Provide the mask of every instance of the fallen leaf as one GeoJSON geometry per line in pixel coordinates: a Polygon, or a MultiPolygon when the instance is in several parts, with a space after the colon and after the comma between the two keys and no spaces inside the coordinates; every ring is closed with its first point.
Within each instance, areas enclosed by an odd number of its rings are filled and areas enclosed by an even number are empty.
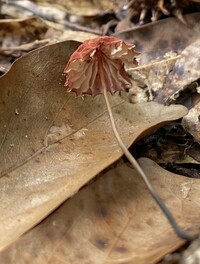
{"type": "MultiPolygon", "coordinates": [[[[0,159],[0,197],[1,201],[0,208],[0,248],[7,246],[42,219],[64,201],[75,193],[87,182],[102,170],[122,156],[122,152],[113,136],[106,110],[104,99],[98,96],[94,99],[89,97],[81,98],[75,98],[74,94],[69,94],[64,87],[65,77],[63,73],[66,64],[71,54],[80,44],[80,42],[66,41],[35,50],[15,61],[9,72],[0,78],[0,137],[1,146],[0,159]]],[[[178,105],[167,107],[154,103],[148,103],[140,105],[133,105],[122,100],[119,96],[111,97],[111,100],[115,118],[125,144],[129,146],[138,138],[154,130],[170,120],[179,119],[187,113],[187,108],[178,105]]]]}
{"type": "Polygon", "coordinates": [[[188,132],[194,137],[195,141],[200,143],[200,101],[199,103],[194,106],[194,107],[190,109],[188,114],[184,117],[182,121],[182,125],[187,132],[188,132]]]}
{"type": "Polygon", "coordinates": [[[196,142],[193,144],[192,144],[190,148],[188,148],[186,153],[192,157],[197,163],[200,163],[200,154],[199,156],[200,150],[200,145],[196,142]]]}
{"type": "Polygon", "coordinates": [[[177,60],[174,66],[171,70],[167,76],[162,88],[159,92],[155,98],[155,100],[159,102],[163,101],[163,102],[168,100],[166,99],[170,99],[171,101],[175,100],[179,93],[183,91],[185,89],[192,83],[196,81],[200,78],[200,74],[198,69],[200,68],[200,37],[199,39],[187,47],[183,51],[180,55],[181,55],[181,58],[177,60]]]}
{"type": "Polygon", "coordinates": [[[49,26],[42,20],[38,18],[30,18],[26,19],[10,19],[0,20],[0,63],[1,71],[5,73],[11,65],[11,61],[19,57],[24,54],[24,50],[29,51],[35,48],[37,48],[48,44],[49,40],[45,39],[45,34],[48,30],[49,26]]]}
{"type": "Polygon", "coordinates": [[[155,60],[146,65],[128,69],[128,71],[131,76],[132,84],[130,89],[129,90],[129,97],[131,102],[136,103],[155,101],[161,103],[163,103],[163,101],[156,101],[160,94],[164,94],[166,90],[163,90],[163,86],[166,78],[173,67],[175,63],[178,58],[177,54],[173,52],[169,52],[166,56],[164,60],[155,60]]]}
{"type": "Polygon", "coordinates": [[[1,49],[1,53],[4,52],[8,55],[12,54],[9,52],[6,53],[6,50],[11,50],[13,46],[14,47],[18,47],[22,44],[33,42],[37,40],[41,40],[45,38],[45,35],[49,27],[42,19],[34,17],[30,17],[32,18],[20,19],[11,19],[1,20],[0,23],[1,28],[0,29],[1,49]]]}
{"type": "Polygon", "coordinates": [[[136,51],[141,51],[140,60],[140,67],[137,69],[129,69],[129,73],[131,74],[133,81],[132,87],[129,91],[130,99],[133,103],[152,101],[163,103],[170,101],[177,97],[177,91],[181,91],[189,84],[199,78],[198,67],[199,67],[198,54],[200,25],[199,20],[199,13],[193,14],[186,15],[187,25],[185,25],[175,18],[170,18],[162,20],[139,27],[120,32],[114,35],[136,45],[136,51]],[[182,57],[177,58],[178,54],[182,57]],[[180,32],[184,32],[184,35],[180,32]],[[195,67],[191,67],[192,64],[195,67]]]}
{"type": "MultiPolygon", "coordinates": [[[[91,263],[95,264],[112,263],[125,263],[150,264],[155,263],[168,253],[172,252],[184,243],[174,233],[165,217],[153,200],[140,176],[131,168],[124,164],[108,172],[100,177],[94,182],[84,188],[72,198],[67,201],[58,209],[36,227],[30,231],[0,254],[0,262],[10,264],[16,260],[20,263],[35,263],[39,264],[62,263],[91,263]]],[[[180,226],[185,230],[190,229],[198,230],[200,223],[200,201],[199,192],[200,184],[199,180],[189,178],[171,173],[163,169],[151,160],[142,158],[140,163],[155,188],[174,215],[180,226]]]]}
{"type": "Polygon", "coordinates": [[[130,43],[134,43],[138,51],[142,52],[140,64],[146,64],[155,59],[162,59],[165,54],[170,51],[175,51],[179,53],[189,45],[194,42],[199,38],[200,28],[200,21],[199,19],[200,13],[194,13],[184,16],[188,23],[188,25],[185,25],[180,21],[176,18],[169,18],[165,19],[149,24],[136,28],[127,30],[114,34],[115,36],[124,40],[130,43]]]}
{"type": "Polygon", "coordinates": [[[48,22],[40,18],[36,17],[30,17],[32,18],[17,19],[13,19],[1,20],[0,23],[0,67],[4,68],[3,72],[7,71],[11,65],[11,61],[23,55],[27,52],[40,47],[50,44],[57,43],[58,41],[69,40],[74,39],[72,40],[82,41],[96,37],[96,35],[89,33],[83,32],[79,32],[65,29],[63,26],[58,26],[57,24],[48,22]],[[8,56],[12,57],[8,61],[8,56]],[[6,59],[6,63],[2,61],[6,59]]]}
{"type": "Polygon", "coordinates": [[[193,6],[193,10],[198,10],[199,5],[198,4],[194,5],[193,1],[179,1],[166,3],[165,1],[158,1],[160,0],[154,1],[143,0],[141,1],[129,1],[129,15],[131,20],[138,19],[140,24],[142,24],[146,22],[153,22],[163,17],[172,15],[176,16],[183,24],[187,24],[187,20],[183,17],[183,13],[184,13],[193,6]]]}

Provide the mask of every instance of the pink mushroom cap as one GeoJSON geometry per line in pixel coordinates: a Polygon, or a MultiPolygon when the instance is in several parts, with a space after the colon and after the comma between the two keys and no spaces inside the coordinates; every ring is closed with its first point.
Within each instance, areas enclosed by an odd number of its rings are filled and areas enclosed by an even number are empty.
{"type": "Polygon", "coordinates": [[[78,48],[71,56],[63,72],[66,74],[66,81],[64,85],[67,87],[67,91],[71,92],[71,91],[75,92],[77,96],[82,96],[80,95],[87,94],[93,96],[103,93],[103,88],[100,71],[99,71],[102,66],[105,81],[106,85],[106,90],[113,95],[116,91],[120,91],[124,90],[126,86],[131,84],[130,78],[125,70],[125,65],[132,67],[134,67],[138,65],[136,58],[139,54],[138,52],[134,51],[134,45],[126,42],[115,37],[103,36],[104,37],[99,37],[83,42],[78,48]]]}

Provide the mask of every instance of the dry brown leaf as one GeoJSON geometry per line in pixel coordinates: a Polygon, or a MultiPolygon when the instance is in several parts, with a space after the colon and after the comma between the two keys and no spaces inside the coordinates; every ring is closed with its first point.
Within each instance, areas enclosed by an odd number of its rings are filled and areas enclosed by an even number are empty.
{"type": "Polygon", "coordinates": [[[164,83],[162,90],[158,93],[157,98],[154,99],[157,101],[165,101],[169,98],[171,97],[171,101],[175,101],[178,96],[178,94],[186,88],[192,83],[196,81],[200,78],[200,74],[199,70],[200,66],[200,38],[198,38],[198,40],[187,47],[183,51],[181,54],[181,58],[177,60],[173,68],[168,75],[164,83]]]}
{"type": "Polygon", "coordinates": [[[200,101],[199,103],[195,105],[192,109],[190,109],[188,114],[184,117],[182,121],[182,125],[187,132],[188,132],[194,137],[195,141],[199,142],[200,144],[200,101]]]}
{"type": "MultiPolygon", "coordinates": [[[[74,94],[67,93],[63,85],[65,80],[63,71],[70,56],[80,43],[72,41],[66,41],[35,50],[19,59],[15,62],[9,72],[0,79],[0,96],[1,100],[0,111],[1,120],[0,125],[1,145],[0,160],[0,196],[1,201],[0,210],[0,248],[4,247],[10,243],[38,222],[62,202],[76,192],[100,171],[118,159],[122,153],[111,131],[109,119],[105,110],[104,99],[98,96],[94,99],[87,97],[83,100],[82,98],[75,98],[74,94]]],[[[138,105],[134,106],[124,101],[120,97],[116,96],[111,98],[115,118],[124,142],[129,146],[137,138],[161,126],[168,121],[180,118],[187,113],[187,109],[181,105],[166,107],[153,103],[138,105]]]]}
{"type": "Polygon", "coordinates": [[[200,30],[200,21],[199,19],[200,13],[195,13],[184,16],[188,22],[188,25],[185,25],[180,21],[176,18],[169,18],[165,19],[149,24],[137,28],[131,29],[121,32],[116,33],[115,36],[127,41],[135,44],[138,50],[142,52],[141,57],[141,64],[145,64],[157,58],[162,59],[167,52],[172,51],[180,52],[188,46],[199,38],[200,30]]]}
{"type": "MultiPolygon", "coordinates": [[[[40,18],[32,17],[33,18],[19,19],[12,19],[0,20],[0,31],[1,49],[1,53],[6,51],[7,50],[12,49],[12,47],[18,47],[22,44],[33,42],[36,40],[40,40],[45,39],[45,35],[49,27],[47,23],[41,19],[40,18]]],[[[5,53],[8,55],[11,53],[5,53]]]]}
{"type": "Polygon", "coordinates": [[[25,51],[29,51],[36,48],[43,46],[49,43],[50,39],[45,37],[47,32],[50,27],[42,19],[36,18],[30,18],[26,19],[12,19],[0,20],[0,65],[1,69],[4,73],[8,70],[10,66],[12,61],[17,58],[24,54],[25,51]]]}
{"type": "Polygon", "coordinates": [[[13,58],[8,60],[8,56],[14,57],[14,60],[27,52],[32,50],[46,45],[55,43],[59,41],[68,40],[72,40],[82,41],[96,37],[96,35],[90,33],[73,31],[71,30],[66,30],[63,26],[59,26],[56,24],[48,22],[40,18],[36,17],[29,18],[19,19],[14,19],[0,20],[0,60],[1,58],[0,67],[5,67],[4,73],[8,70],[11,64],[10,61],[13,61],[13,58]],[[2,60],[5,58],[7,59],[7,64],[2,60]]]}
{"type": "Polygon", "coordinates": [[[154,23],[148,24],[141,27],[115,34],[117,36],[125,40],[136,44],[136,50],[141,51],[140,60],[140,64],[145,64],[137,69],[129,70],[129,71],[133,78],[133,83],[132,88],[130,91],[130,100],[135,103],[138,102],[155,101],[161,103],[165,102],[168,99],[178,90],[182,89],[182,87],[187,85],[198,78],[198,52],[198,41],[200,30],[200,24],[199,17],[200,13],[196,14],[191,14],[186,16],[188,23],[187,27],[176,18],[170,18],[158,21],[154,23]],[[177,55],[183,51],[183,58],[177,58],[177,55]],[[191,63],[196,66],[191,68],[191,63]],[[177,66],[174,67],[175,62],[177,66]],[[186,65],[183,64],[187,61],[186,65]]]}
{"type": "MultiPolygon", "coordinates": [[[[71,199],[67,201],[57,210],[36,227],[15,243],[0,254],[0,262],[8,264],[15,263],[35,263],[39,264],[62,263],[84,263],[102,264],[110,263],[127,263],[148,264],[155,263],[165,255],[179,247],[184,242],[176,237],[165,217],[152,199],[140,176],[131,168],[124,164],[108,172],[83,189],[71,199]]],[[[141,159],[140,163],[158,192],[167,205],[173,213],[181,227],[186,230],[193,228],[197,230],[200,224],[200,198],[199,194],[200,182],[196,179],[191,179],[168,172],[149,159],[141,159]]]]}
{"type": "MultiPolygon", "coordinates": [[[[167,55],[166,53],[166,58],[162,60],[155,60],[151,62],[147,65],[145,65],[130,69],[128,69],[130,76],[131,74],[132,83],[131,87],[129,90],[129,95],[131,102],[136,103],[146,102],[151,101],[156,101],[155,97],[156,98],[158,98],[160,94],[164,93],[163,86],[164,83],[167,75],[168,75],[170,71],[173,67],[177,59],[178,59],[176,54],[172,53],[168,53],[167,55]]],[[[164,103],[162,102],[164,101],[160,102],[158,103],[164,103]]]]}

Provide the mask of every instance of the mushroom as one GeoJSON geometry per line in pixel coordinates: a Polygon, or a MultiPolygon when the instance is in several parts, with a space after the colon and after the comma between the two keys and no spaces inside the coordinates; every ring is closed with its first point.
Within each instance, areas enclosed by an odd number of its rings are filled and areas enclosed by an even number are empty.
{"type": "Polygon", "coordinates": [[[179,237],[190,241],[195,238],[188,235],[180,229],[172,215],[153,188],[144,172],[136,160],[129,151],[123,142],[120,136],[115,123],[107,93],[109,91],[112,95],[118,91],[123,91],[127,85],[131,85],[131,81],[125,70],[125,64],[133,67],[137,66],[136,56],[140,54],[134,50],[134,45],[131,44],[112,36],[102,36],[83,42],[71,56],[64,70],[66,77],[66,81],[64,85],[66,86],[68,92],[75,92],[77,96],[81,96],[87,94],[94,97],[100,94],[104,95],[105,100],[111,123],[113,131],[119,145],[130,162],[142,177],[147,186],[148,189],[160,208],[163,212],[172,226],[174,230],[179,237]]]}

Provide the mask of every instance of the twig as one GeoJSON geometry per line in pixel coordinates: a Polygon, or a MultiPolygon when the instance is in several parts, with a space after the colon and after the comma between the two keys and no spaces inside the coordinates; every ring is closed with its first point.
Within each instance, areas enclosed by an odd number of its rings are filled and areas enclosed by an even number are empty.
{"type": "Polygon", "coordinates": [[[102,31],[86,27],[78,25],[79,24],[72,23],[66,20],[63,20],[57,19],[51,15],[45,14],[41,12],[37,5],[31,2],[28,3],[32,6],[26,6],[21,4],[16,1],[10,0],[7,4],[18,7],[30,12],[35,15],[43,19],[57,23],[69,28],[73,30],[86,32],[91,33],[97,35],[101,35],[103,34],[102,31]]]}
{"type": "Polygon", "coordinates": [[[131,69],[131,71],[135,71],[151,67],[157,65],[161,64],[162,63],[166,63],[171,61],[176,60],[182,57],[182,55],[177,55],[173,57],[168,59],[165,59],[155,62],[140,66],[137,66],[133,68],[128,68],[129,72],[131,69]]]}

